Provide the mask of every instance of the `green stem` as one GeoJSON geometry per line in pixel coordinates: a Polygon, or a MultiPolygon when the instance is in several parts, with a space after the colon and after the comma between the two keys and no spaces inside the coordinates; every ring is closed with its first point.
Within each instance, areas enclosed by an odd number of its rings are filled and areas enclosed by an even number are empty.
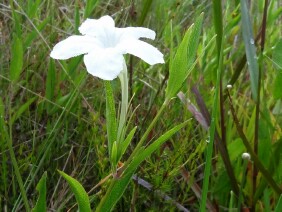
{"type": "Polygon", "coordinates": [[[157,114],[154,118],[153,120],[143,135],[135,148],[130,156],[126,162],[124,166],[125,168],[124,167],[123,171],[126,167],[131,161],[135,155],[140,149],[142,147],[148,136],[151,131],[160,117],[162,113],[166,107],[168,105],[169,101],[164,101],[164,102],[161,107],[157,114]]]}
{"type": "Polygon", "coordinates": [[[119,75],[119,77],[121,85],[121,90],[122,98],[120,115],[119,119],[118,132],[117,136],[118,144],[124,140],[125,131],[124,133],[126,119],[128,107],[128,83],[127,68],[125,62],[123,64],[123,70],[119,75]]]}
{"type": "MultiPolygon", "coordinates": [[[[111,160],[112,156],[112,148],[113,144],[117,139],[117,133],[116,116],[114,100],[112,88],[111,83],[110,81],[104,81],[105,90],[106,94],[106,123],[107,127],[108,145],[109,157],[111,160]]],[[[111,161],[112,168],[115,170],[116,164],[117,161],[111,161]]]]}
{"type": "Polygon", "coordinates": [[[262,174],[265,179],[277,194],[282,194],[282,190],[277,184],[271,176],[270,174],[260,161],[258,157],[255,153],[252,147],[244,133],[239,121],[236,115],[231,96],[230,96],[229,92],[227,92],[230,104],[230,108],[233,119],[238,132],[243,142],[243,143],[251,157],[254,163],[259,170],[262,174]]]}
{"type": "MultiPolygon", "coordinates": [[[[209,132],[210,140],[207,146],[206,165],[205,163],[204,177],[202,189],[202,194],[200,206],[200,212],[202,212],[206,211],[206,204],[208,192],[210,176],[211,172],[211,166],[213,150],[215,135],[217,119],[218,110],[219,92],[221,80],[222,71],[223,67],[223,39],[224,39],[222,35],[222,22],[221,18],[218,18],[218,15],[214,15],[214,19],[215,23],[214,24],[217,30],[217,37],[217,43],[218,65],[217,69],[216,82],[212,112],[210,128],[209,132]]],[[[220,13],[219,14],[219,16],[222,16],[222,8],[221,3],[222,2],[213,0],[213,6],[214,14],[220,13]]]]}
{"type": "Polygon", "coordinates": [[[240,186],[240,188],[238,200],[238,208],[237,206],[238,212],[242,211],[241,210],[241,206],[243,205],[243,190],[245,183],[248,169],[247,168],[248,163],[249,161],[245,159],[243,159],[242,178],[240,186]]]}
{"type": "Polygon", "coordinates": [[[112,179],[110,184],[104,197],[103,197],[96,210],[98,212],[102,211],[102,209],[105,205],[104,206],[105,203],[108,199],[112,192],[112,191],[115,187],[116,183],[117,183],[122,179],[124,179],[121,177],[126,177],[125,175],[121,176],[120,175],[119,173],[122,173],[123,175],[123,171],[126,170],[126,169],[134,157],[138,153],[140,149],[143,145],[147,138],[149,134],[157,122],[159,118],[160,118],[162,113],[166,107],[168,105],[169,101],[165,101],[149,126],[138,143],[137,145],[128,159],[125,163],[123,167],[118,171],[119,178],[115,178],[115,177],[112,179]]]}

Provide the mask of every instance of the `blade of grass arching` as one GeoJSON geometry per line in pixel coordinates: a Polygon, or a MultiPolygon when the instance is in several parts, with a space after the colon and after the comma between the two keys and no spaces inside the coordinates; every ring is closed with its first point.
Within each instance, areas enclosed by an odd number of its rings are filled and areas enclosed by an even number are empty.
{"type": "Polygon", "coordinates": [[[134,174],[134,173],[140,164],[149,156],[155,151],[165,142],[169,139],[177,132],[182,128],[189,122],[187,121],[185,122],[180,124],[174,127],[170,130],[165,133],[156,140],[149,145],[146,149],[143,147],[139,149],[139,150],[131,162],[124,171],[120,177],[112,179],[111,185],[109,187],[106,194],[101,201],[98,206],[96,210],[97,211],[102,212],[107,211],[111,211],[123,194],[134,174]]]}
{"type": "Polygon", "coordinates": [[[36,187],[36,189],[39,193],[39,196],[35,206],[32,210],[32,212],[42,212],[47,211],[46,202],[46,195],[47,191],[46,190],[46,185],[47,173],[46,170],[38,183],[36,187]]]}
{"type": "Polygon", "coordinates": [[[14,123],[21,115],[23,113],[27,110],[28,110],[30,105],[38,98],[36,97],[32,97],[34,98],[31,98],[25,103],[18,108],[17,108],[15,113],[12,115],[11,120],[11,124],[13,125],[14,123]]]}
{"type": "Polygon", "coordinates": [[[31,32],[27,34],[25,39],[24,42],[24,49],[26,49],[26,48],[30,47],[35,38],[40,34],[37,33],[43,31],[43,30],[47,25],[50,21],[50,17],[47,17],[47,18],[43,20],[40,24],[36,26],[37,29],[34,28],[31,32]]]}
{"type": "Polygon", "coordinates": [[[141,13],[141,15],[139,19],[138,24],[140,26],[142,26],[145,20],[145,18],[146,18],[150,8],[152,4],[153,0],[143,0],[142,3],[143,3],[143,7],[141,13]]]}
{"type": "Polygon", "coordinates": [[[275,211],[273,212],[278,212],[282,211],[282,195],[280,195],[278,202],[275,208],[275,211]]]}
{"type": "Polygon", "coordinates": [[[71,188],[71,189],[75,196],[76,200],[78,204],[78,207],[79,211],[88,212],[90,212],[91,211],[89,197],[82,185],[75,179],[63,172],[58,170],[59,174],[64,177],[64,178],[68,183],[71,188]]]}
{"type": "Polygon", "coordinates": [[[92,13],[99,2],[99,0],[87,0],[86,3],[84,11],[84,17],[83,15],[84,19],[85,19],[91,16],[92,13]]]}
{"type": "Polygon", "coordinates": [[[259,70],[258,65],[254,37],[253,39],[252,27],[248,11],[247,5],[247,1],[243,0],[240,0],[241,8],[241,21],[242,31],[245,48],[248,67],[250,78],[252,96],[255,101],[257,101],[258,95],[258,90],[259,70]]]}

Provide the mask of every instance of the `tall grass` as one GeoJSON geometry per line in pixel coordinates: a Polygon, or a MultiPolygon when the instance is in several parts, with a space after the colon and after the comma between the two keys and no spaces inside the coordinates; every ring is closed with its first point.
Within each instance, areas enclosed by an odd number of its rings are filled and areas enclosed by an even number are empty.
{"type": "MultiPolygon", "coordinates": [[[[132,56],[125,56],[128,67],[130,94],[134,94],[129,109],[132,140],[124,156],[117,162],[120,167],[134,150],[139,140],[151,148],[147,152],[152,152],[155,146],[149,146],[151,141],[164,142],[157,139],[169,129],[183,128],[168,140],[140,165],[137,170],[133,169],[127,188],[115,206],[113,211],[170,210],[210,211],[241,210],[248,208],[253,211],[281,211],[282,151],[282,91],[281,87],[282,75],[281,2],[276,0],[240,1],[180,1],[167,0],[107,1],[89,0],[85,1],[21,0],[5,0],[0,3],[0,183],[0,211],[26,211],[32,208],[46,210],[39,203],[46,205],[47,210],[66,211],[77,207],[76,194],[68,184],[71,180],[56,171],[61,170],[81,183],[88,194],[92,209],[96,208],[107,192],[113,168],[108,153],[106,101],[103,81],[87,75],[81,57],[65,61],[55,61],[49,57],[51,49],[56,43],[72,34],[79,34],[77,28],[87,18],[97,18],[106,14],[112,15],[118,27],[141,26],[153,29],[157,35],[154,45],[164,53],[166,64],[152,67],[132,56]],[[196,48],[196,55],[188,56],[185,69],[180,61],[179,74],[189,72],[189,76],[183,75],[184,84],[175,84],[171,74],[172,62],[188,28],[199,21],[203,12],[203,26],[192,33],[198,33],[199,45],[188,46],[188,52],[196,48]],[[182,91],[175,99],[166,89],[167,85],[174,92],[182,91]],[[251,160],[245,160],[240,156],[245,152],[251,153],[251,160]],[[150,126],[161,109],[157,125],[150,126]],[[163,108],[163,100],[169,96],[169,103],[163,108]],[[191,118],[185,125],[178,125],[191,118]],[[143,139],[144,132],[148,137],[143,139]]],[[[110,82],[117,115],[121,106],[120,86],[118,80],[110,82]]]]}

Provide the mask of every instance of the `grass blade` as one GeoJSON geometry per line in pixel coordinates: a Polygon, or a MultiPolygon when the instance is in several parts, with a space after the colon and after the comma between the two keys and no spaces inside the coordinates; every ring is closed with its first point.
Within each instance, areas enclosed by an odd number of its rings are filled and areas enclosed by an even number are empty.
{"type": "Polygon", "coordinates": [[[128,185],[134,173],[140,164],[166,141],[169,139],[177,132],[186,125],[188,121],[185,122],[176,126],[162,135],[145,149],[142,147],[137,155],[133,159],[133,161],[129,164],[128,168],[124,171],[123,175],[118,179],[113,179],[109,188],[107,191],[106,195],[104,197],[101,201],[96,211],[111,211],[121,197],[128,185]]]}
{"type": "Polygon", "coordinates": [[[10,66],[10,79],[15,82],[16,81],[18,80],[22,71],[23,63],[23,54],[24,56],[23,50],[23,46],[21,38],[14,34],[14,38],[13,40],[11,54],[12,54],[10,66]]]}
{"type": "Polygon", "coordinates": [[[37,202],[35,206],[32,210],[32,212],[42,212],[47,211],[46,204],[46,184],[47,172],[44,172],[44,173],[36,187],[36,189],[39,193],[38,201],[37,202]]]}
{"type": "Polygon", "coordinates": [[[252,95],[254,100],[257,101],[258,95],[258,85],[259,71],[256,52],[255,43],[255,41],[253,37],[252,28],[248,11],[247,5],[247,1],[243,0],[241,0],[241,13],[242,31],[245,48],[247,61],[248,65],[249,75],[250,73],[251,87],[252,95]]]}
{"type": "MultiPolygon", "coordinates": [[[[117,129],[116,114],[114,100],[111,82],[109,81],[104,81],[105,88],[106,94],[106,120],[108,139],[108,145],[109,157],[112,158],[111,156],[112,152],[112,147],[114,142],[117,141],[117,129]]],[[[116,165],[114,161],[112,161],[112,168],[115,168],[115,164],[116,165]]],[[[118,148],[117,151],[119,151],[119,147],[116,148],[118,148]]]]}
{"type": "Polygon", "coordinates": [[[66,178],[65,179],[68,183],[71,188],[71,189],[75,196],[77,203],[78,203],[79,211],[87,212],[91,212],[90,203],[88,195],[81,184],[75,179],[63,172],[58,170],[58,171],[62,177],[66,178]]]}

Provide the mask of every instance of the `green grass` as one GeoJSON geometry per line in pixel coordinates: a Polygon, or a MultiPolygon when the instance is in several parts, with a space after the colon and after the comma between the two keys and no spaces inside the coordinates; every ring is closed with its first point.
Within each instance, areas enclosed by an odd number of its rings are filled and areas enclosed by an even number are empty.
{"type": "MultiPolygon", "coordinates": [[[[5,0],[0,3],[0,186],[0,211],[25,211],[27,207],[34,208],[42,191],[37,185],[43,175],[46,180],[46,202],[48,210],[63,211],[73,208],[78,209],[76,198],[67,182],[56,170],[60,170],[78,180],[89,195],[92,209],[96,208],[110,185],[108,178],[112,170],[107,147],[106,98],[103,81],[87,74],[81,57],[59,62],[50,58],[50,51],[55,44],[72,34],[79,34],[77,28],[87,18],[98,18],[105,14],[113,15],[117,27],[138,26],[147,27],[156,31],[156,39],[148,42],[157,47],[165,56],[166,64],[151,66],[133,56],[126,55],[129,80],[129,99],[134,94],[129,112],[132,116],[127,134],[137,125],[137,129],[121,162],[126,161],[162,106],[170,73],[170,64],[188,28],[204,14],[195,65],[188,59],[191,72],[181,88],[182,98],[173,98],[164,110],[157,123],[151,130],[143,144],[156,140],[168,130],[192,118],[182,129],[168,140],[140,165],[135,174],[151,185],[151,190],[138,181],[132,180],[113,211],[177,211],[177,204],[192,211],[221,211],[248,208],[254,211],[278,211],[281,206],[282,162],[282,124],[281,75],[282,71],[281,36],[281,23],[282,7],[280,0],[252,1],[247,10],[240,8],[240,1],[227,1],[218,6],[217,1],[131,0],[88,1],[20,0],[5,0]],[[256,157],[244,162],[241,156],[250,147],[256,157]],[[228,90],[231,100],[229,100],[226,87],[228,83],[234,86],[228,90]],[[171,197],[169,201],[164,200],[165,195],[171,197]],[[265,2],[270,3],[265,11],[265,2]],[[214,16],[220,12],[223,16],[214,16]]],[[[121,99],[120,85],[117,79],[111,83],[117,114],[121,99]]]]}

